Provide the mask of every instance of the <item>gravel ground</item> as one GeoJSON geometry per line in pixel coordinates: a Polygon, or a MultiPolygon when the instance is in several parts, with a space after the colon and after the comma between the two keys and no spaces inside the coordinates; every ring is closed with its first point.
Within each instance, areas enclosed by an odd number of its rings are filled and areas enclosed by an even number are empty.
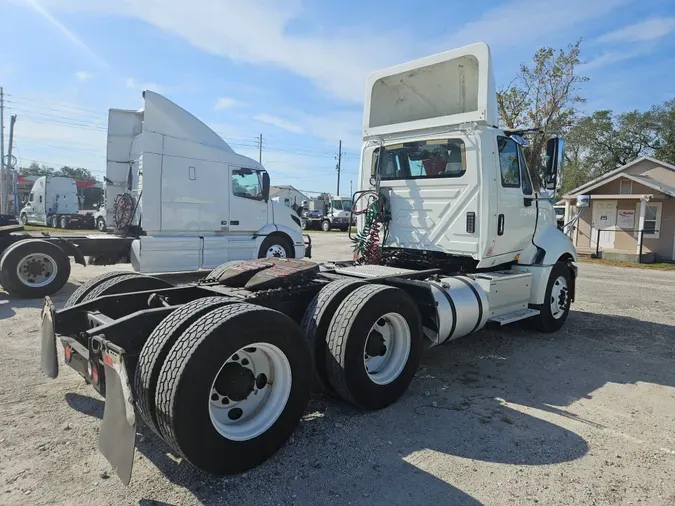
{"type": "MultiPolygon", "coordinates": [[[[39,301],[14,300],[0,293],[0,504],[188,505],[193,504],[566,504],[675,504],[675,272],[659,272],[581,264],[576,304],[564,329],[555,335],[534,334],[515,325],[499,331],[483,331],[428,352],[408,393],[395,405],[376,413],[362,413],[339,401],[315,395],[292,440],[269,462],[243,475],[225,478],[211,477],[178,460],[147,428],[139,439],[132,484],[124,488],[97,449],[97,433],[105,404],[72,370],[62,367],[58,380],[46,380],[39,370],[39,301]]],[[[315,260],[352,257],[344,233],[314,233],[315,260]]],[[[71,282],[54,298],[59,308],[78,285],[106,269],[74,265],[71,282]]]]}

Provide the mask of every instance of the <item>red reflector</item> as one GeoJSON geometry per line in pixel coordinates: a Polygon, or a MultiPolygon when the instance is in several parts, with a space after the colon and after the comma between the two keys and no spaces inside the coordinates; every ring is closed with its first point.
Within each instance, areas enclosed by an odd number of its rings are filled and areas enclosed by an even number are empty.
{"type": "Polygon", "coordinates": [[[70,362],[72,358],[72,348],[68,345],[66,345],[65,348],[64,353],[66,362],[70,362]]]}
{"type": "Polygon", "coordinates": [[[114,367],[114,364],[112,359],[109,355],[105,354],[103,356],[104,363],[110,367],[114,367]]]}
{"type": "Polygon", "coordinates": [[[92,370],[91,377],[93,384],[98,384],[99,380],[99,377],[97,368],[94,366],[92,366],[92,370]]]}

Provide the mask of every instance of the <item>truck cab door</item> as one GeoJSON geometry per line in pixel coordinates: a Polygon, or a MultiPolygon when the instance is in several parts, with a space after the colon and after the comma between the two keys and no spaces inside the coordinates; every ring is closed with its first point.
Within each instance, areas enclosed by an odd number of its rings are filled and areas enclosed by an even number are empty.
{"type": "Polygon", "coordinates": [[[493,257],[501,255],[515,256],[523,250],[533,237],[537,210],[534,191],[521,146],[508,136],[496,136],[498,158],[497,195],[497,215],[496,232],[493,250],[489,256],[493,257]]]}
{"type": "Polygon", "coordinates": [[[268,203],[264,200],[262,181],[262,171],[241,167],[230,166],[230,211],[229,232],[234,233],[255,233],[264,227],[268,221],[268,203]]]}

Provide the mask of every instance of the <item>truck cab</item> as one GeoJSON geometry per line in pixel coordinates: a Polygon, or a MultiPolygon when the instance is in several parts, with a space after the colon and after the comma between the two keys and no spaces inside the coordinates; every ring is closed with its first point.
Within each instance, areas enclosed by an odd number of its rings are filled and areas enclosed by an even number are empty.
{"type": "MultiPolygon", "coordinates": [[[[522,135],[499,128],[494,80],[489,49],[486,44],[479,43],[376,72],[369,77],[364,119],[360,185],[362,189],[378,189],[386,197],[391,217],[383,247],[400,250],[410,256],[431,253],[467,262],[476,270],[511,264],[527,266],[551,264],[563,257],[576,260],[576,253],[569,239],[558,230],[548,192],[560,184],[558,174],[546,174],[547,167],[528,168],[523,150],[527,144],[522,135]],[[534,189],[530,170],[538,170],[553,183],[547,188],[534,189]]],[[[562,156],[563,140],[556,138],[550,140],[549,170],[560,170],[556,159],[562,156]]]]}
{"type": "Polygon", "coordinates": [[[76,217],[80,208],[76,182],[72,177],[42,176],[35,181],[28,198],[28,202],[20,211],[20,221],[24,224],[59,227],[63,218],[66,225],[70,223],[72,217],[76,217]]]}
{"type": "Polygon", "coordinates": [[[270,178],[264,167],[254,160],[236,153],[220,136],[193,115],[157,93],[144,91],[145,108],[139,111],[109,110],[105,202],[105,223],[121,234],[133,229],[140,236],[132,243],[131,262],[135,270],[142,272],[190,271],[214,267],[227,260],[245,260],[268,256],[303,258],[306,252],[299,219],[291,209],[269,199],[270,178]]]}

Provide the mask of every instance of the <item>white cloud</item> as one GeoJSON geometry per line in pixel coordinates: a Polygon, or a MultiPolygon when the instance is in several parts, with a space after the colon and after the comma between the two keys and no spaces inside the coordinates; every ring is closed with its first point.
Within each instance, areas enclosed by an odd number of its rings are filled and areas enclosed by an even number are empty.
{"type": "Polygon", "coordinates": [[[228,97],[221,97],[218,98],[214,107],[215,110],[222,110],[231,108],[245,105],[244,103],[235,99],[228,97]]]}
{"type": "Polygon", "coordinates": [[[291,122],[278,117],[266,114],[259,114],[254,117],[255,120],[272,125],[285,130],[296,133],[304,133],[305,130],[300,126],[291,122]]]}
{"type": "Polygon", "coordinates": [[[162,93],[163,87],[153,82],[138,82],[135,78],[129,77],[125,79],[125,84],[128,88],[141,91],[150,90],[158,93],[162,93]]]}
{"type": "Polygon", "coordinates": [[[95,76],[91,73],[86,71],[77,71],[75,75],[77,79],[81,81],[85,81],[93,78],[95,76]]]}
{"type": "Polygon", "coordinates": [[[485,12],[476,20],[460,26],[448,26],[448,32],[454,34],[449,38],[421,39],[412,24],[408,30],[376,30],[377,23],[373,21],[348,29],[299,33],[289,28],[303,13],[301,0],[259,0],[255,2],[240,0],[191,0],[163,0],[161,9],[157,9],[157,2],[137,2],[113,0],[41,0],[53,8],[101,12],[137,18],[179,37],[201,50],[240,62],[281,67],[310,80],[322,90],[345,101],[359,103],[363,100],[365,79],[369,72],[378,68],[479,40],[486,40],[495,45],[512,47],[550,36],[553,31],[564,31],[580,23],[600,16],[631,0],[566,0],[565,14],[552,21],[550,4],[539,0],[513,0],[485,12]],[[223,19],[235,20],[223,29],[223,19]]]}
{"type": "Polygon", "coordinates": [[[582,73],[600,68],[622,61],[634,58],[645,54],[650,51],[643,49],[628,51],[614,51],[606,52],[584,64],[580,65],[578,69],[580,73],[582,73]]]}
{"type": "Polygon", "coordinates": [[[111,69],[110,65],[91,49],[86,43],[59,21],[37,0],[21,0],[34,11],[62,33],[68,40],[93,59],[98,64],[107,69],[111,69]]]}
{"type": "Polygon", "coordinates": [[[597,41],[603,43],[623,43],[652,41],[666,36],[675,31],[675,17],[667,17],[665,18],[656,18],[648,19],[632,25],[627,26],[600,36],[597,41]]]}

